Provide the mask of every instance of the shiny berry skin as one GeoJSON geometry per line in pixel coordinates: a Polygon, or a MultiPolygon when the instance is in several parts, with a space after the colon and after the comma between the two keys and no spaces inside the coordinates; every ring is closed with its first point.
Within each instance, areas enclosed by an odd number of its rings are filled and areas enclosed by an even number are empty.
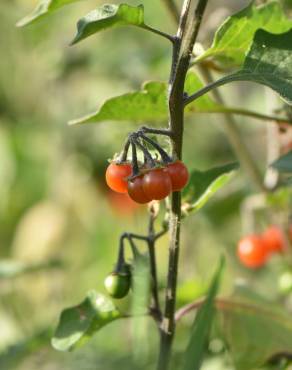
{"type": "Polygon", "coordinates": [[[145,204],[151,201],[152,199],[146,195],[143,189],[143,176],[139,176],[128,181],[128,191],[129,197],[137,203],[141,204],[145,204]]]}
{"type": "Polygon", "coordinates": [[[105,288],[110,296],[114,298],[119,299],[124,298],[128,293],[130,288],[131,282],[131,278],[129,274],[125,274],[114,272],[110,273],[105,279],[104,284],[105,288]]]}
{"type": "Polygon", "coordinates": [[[270,225],[272,226],[268,227],[262,235],[263,242],[265,243],[265,246],[268,252],[273,253],[278,253],[283,252],[285,244],[285,239],[283,233],[279,227],[275,225],[270,225]]]}
{"type": "Polygon", "coordinates": [[[250,235],[241,239],[238,244],[237,250],[237,254],[240,261],[243,265],[249,268],[258,268],[263,266],[267,260],[268,252],[266,248],[265,244],[263,240],[260,236],[254,235],[250,235]]]}
{"type": "Polygon", "coordinates": [[[127,179],[132,173],[132,167],[129,163],[121,164],[111,163],[108,167],[105,174],[106,180],[107,185],[113,190],[119,193],[126,193],[128,184],[127,183],[127,179]]]}
{"type": "Polygon", "coordinates": [[[185,187],[188,181],[189,177],[188,169],[187,168],[184,164],[184,163],[180,161],[176,161],[167,165],[167,170],[171,179],[172,187],[172,191],[179,191],[185,187]]]}
{"type": "Polygon", "coordinates": [[[171,180],[167,170],[164,168],[155,169],[151,170],[144,175],[143,180],[143,189],[146,195],[150,198],[154,200],[161,200],[165,198],[169,195],[172,190],[171,180]]]}

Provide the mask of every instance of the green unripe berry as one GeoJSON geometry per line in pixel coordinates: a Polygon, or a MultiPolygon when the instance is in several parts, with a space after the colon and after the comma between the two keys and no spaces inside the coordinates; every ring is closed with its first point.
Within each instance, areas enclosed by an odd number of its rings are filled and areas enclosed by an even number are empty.
{"type": "Polygon", "coordinates": [[[106,289],[108,293],[111,297],[119,299],[123,298],[128,294],[130,287],[131,283],[131,279],[130,274],[125,273],[121,273],[113,272],[107,276],[104,282],[105,289],[106,289]]]}

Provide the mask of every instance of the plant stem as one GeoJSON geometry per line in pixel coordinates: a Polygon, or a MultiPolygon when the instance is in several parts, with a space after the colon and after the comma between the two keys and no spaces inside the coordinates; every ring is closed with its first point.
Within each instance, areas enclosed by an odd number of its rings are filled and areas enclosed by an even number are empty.
{"type": "MultiPolygon", "coordinates": [[[[224,113],[225,121],[225,127],[228,138],[239,160],[246,172],[249,176],[258,190],[265,192],[266,190],[262,178],[261,174],[257,166],[248,149],[243,141],[235,120],[232,114],[228,113],[224,113]]],[[[203,75],[205,79],[210,85],[214,84],[212,76],[210,72],[205,68],[201,66],[200,70],[203,75]]],[[[218,90],[214,89],[212,92],[214,99],[220,104],[225,105],[224,99],[218,90]]]]}
{"type": "Polygon", "coordinates": [[[138,138],[134,138],[134,136],[132,139],[135,144],[143,153],[145,158],[146,158],[146,162],[152,167],[155,167],[155,162],[150,153],[147,149],[146,147],[145,147],[140,143],[138,138]]]}
{"type": "Polygon", "coordinates": [[[162,31],[160,31],[156,29],[146,25],[143,25],[142,28],[144,28],[144,29],[149,31],[155,34],[157,34],[167,39],[173,43],[174,41],[174,37],[162,31]]]}
{"type": "Polygon", "coordinates": [[[148,241],[147,239],[149,255],[150,263],[150,271],[152,279],[151,289],[152,291],[152,297],[153,301],[150,309],[153,316],[160,324],[162,313],[160,307],[158,292],[158,287],[157,270],[156,261],[155,246],[156,238],[154,226],[155,216],[154,212],[150,209],[148,232],[148,241]]]}
{"type": "Polygon", "coordinates": [[[139,167],[138,163],[136,147],[136,146],[132,139],[131,141],[132,157],[132,168],[133,166],[132,176],[137,176],[139,173],[139,167]]]}
{"type": "MultiPolygon", "coordinates": [[[[193,101],[206,94],[210,91],[222,86],[231,82],[242,81],[249,81],[251,78],[250,73],[243,73],[235,72],[235,73],[225,76],[219,79],[214,81],[213,79],[205,86],[201,89],[197,91],[196,92],[185,99],[185,105],[187,105],[193,101]]],[[[254,73],[253,76],[255,76],[254,73]]]]}
{"type": "Polygon", "coordinates": [[[170,137],[173,135],[169,129],[162,129],[150,128],[146,126],[142,126],[138,132],[147,133],[158,135],[164,135],[170,137]]]}
{"type": "MultiPolygon", "coordinates": [[[[184,87],[186,75],[188,70],[192,51],[198,34],[202,19],[208,0],[199,0],[196,9],[193,0],[185,0],[183,6],[180,22],[173,51],[173,56],[169,86],[169,96],[168,100],[169,108],[169,128],[173,135],[171,139],[172,155],[181,160],[182,154],[184,115],[184,87]]],[[[161,326],[160,335],[160,349],[157,370],[167,370],[169,366],[171,351],[175,330],[175,316],[176,294],[179,256],[180,236],[181,206],[181,196],[180,192],[174,192],[172,196],[170,211],[169,224],[170,236],[168,270],[164,315],[161,326]]]]}
{"type": "MultiPolygon", "coordinates": [[[[282,117],[266,114],[261,113],[248,110],[240,108],[229,107],[227,106],[221,113],[223,113],[238,115],[249,117],[260,120],[267,121],[271,121],[276,122],[280,124],[286,123],[291,124],[292,122],[290,118],[288,117],[282,117]]],[[[219,113],[221,112],[213,112],[215,113],[219,113]]],[[[210,113],[212,112],[207,112],[210,113]]]]}
{"type": "Polygon", "coordinates": [[[128,138],[125,143],[124,146],[123,150],[120,156],[120,161],[121,163],[126,162],[127,158],[130,145],[130,141],[129,138],[128,138]]]}
{"type": "Polygon", "coordinates": [[[169,156],[163,149],[161,146],[151,139],[146,136],[142,133],[139,134],[139,135],[143,140],[151,145],[157,150],[161,157],[164,163],[171,163],[172,161],[172,160],[169,156]]]}

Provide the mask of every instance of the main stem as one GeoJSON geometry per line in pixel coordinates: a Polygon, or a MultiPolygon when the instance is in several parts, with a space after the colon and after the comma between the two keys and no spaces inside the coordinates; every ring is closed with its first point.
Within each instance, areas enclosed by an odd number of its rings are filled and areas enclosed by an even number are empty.
{"type": "Polygon", "coordinates": [[[156,239],[155,238],[155,231],[154,227],[155,215],[155,211],[152,209],[150,209],[148,232],[148,236],[147,241],[149,253],[150,265],[150,271],[152,279],[151,290],[152,288],[152,303],[150,309],[153,316],[159,323],[162,315],[161,313],[158,292],[158,284],[157,273],[156,262],[155,243],[156,239]]]}
{"type": "MultiPolygon", "coordinates": [[[[183,6],[180,22],[174,45],[173,56],[169,86],[169,96],[168,100],[169,110],[169,127],[171,134],[171,142],[172,154],[174,158],[181,159],[182,155],[184,120],[184,87],[186,75],[189,67],[190,59],[194,44],[198,34],[202,19],[208,0],[199,0],[196,9],[193,4],[194,0],[185,0],[183,6]]],[[[160,329],[160,349],[157,370],[165,370],[169,369],[170,358],[173,339],[175,332],[175,316],[176,294],[179,258],[180,236],[181,210],[181,196],[180,192],[174,192],[171,201],[169,225],[170,239],[169,249],[168,272],[165,301],[165,306],[164,313],[160,329]]]]}

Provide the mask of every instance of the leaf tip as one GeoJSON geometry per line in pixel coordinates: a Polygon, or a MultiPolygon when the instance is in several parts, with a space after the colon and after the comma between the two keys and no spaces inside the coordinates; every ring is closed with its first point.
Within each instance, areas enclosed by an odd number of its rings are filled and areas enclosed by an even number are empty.
{"type": "Polygon", "coordinates": [[[77,33],[75,37],[73,39],[69,44],[69,46],[72,46],[78,43],[81,39],[79,33],[77,33]]]}
{"type": "Polygon", "coordinates": [[[24,18],[20,19],[20,20],[16,22],[15,26],[18,28],[20,28],[26,25],[25,19],[24,18]]]}

